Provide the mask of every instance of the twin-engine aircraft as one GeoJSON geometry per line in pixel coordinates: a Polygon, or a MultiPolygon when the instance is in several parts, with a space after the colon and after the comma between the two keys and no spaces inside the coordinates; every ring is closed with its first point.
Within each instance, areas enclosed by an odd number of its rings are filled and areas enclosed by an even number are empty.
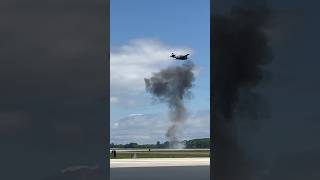
{"type": "Polygon", "coordinates": [[[175,58],[175,60],[187,60],[188,59],[188,55],[189,55],[191,54],[179,55],[175,55],[173,52],[170,57],[175,58]]]}

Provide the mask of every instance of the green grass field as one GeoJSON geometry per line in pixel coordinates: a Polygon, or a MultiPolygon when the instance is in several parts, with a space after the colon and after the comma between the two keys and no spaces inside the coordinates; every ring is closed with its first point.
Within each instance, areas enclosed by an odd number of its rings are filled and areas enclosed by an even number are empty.
{"type": "MultiPolygon", "coordinates": [[[[152,151],[152,149],[149,153],[149,151],[117,151],[117,155],[116,159],[122,159],[141,158],[183,158],[202,157],[210,157],[210,151],[208,150],[196,150],[170,151],[160,150],[162,151],[152,151]]],[[[110,155],[111,159],[115,159],[112,155],[110,152],[110,155]]]]}

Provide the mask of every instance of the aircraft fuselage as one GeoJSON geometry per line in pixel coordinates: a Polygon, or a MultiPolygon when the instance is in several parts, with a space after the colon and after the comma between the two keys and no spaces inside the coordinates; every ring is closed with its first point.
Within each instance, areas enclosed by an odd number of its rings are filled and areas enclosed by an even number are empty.
{"type": "Polygon", "coordinates": [[[190,54],[183,55],[179,55],[177,56],[173,54],[169,57],[175,58],[177,60],[187,60],[188,59],[188,55],[190,54]]]}

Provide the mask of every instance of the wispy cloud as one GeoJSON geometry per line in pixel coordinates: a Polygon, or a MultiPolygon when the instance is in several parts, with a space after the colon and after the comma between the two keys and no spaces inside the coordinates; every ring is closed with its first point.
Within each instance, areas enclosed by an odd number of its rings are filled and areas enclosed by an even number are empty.
{"type": "Polygon", "coordinates": [[[120,100],[119,99],[118,97],[110,97],[110,103],[116,103],[120,100]]]}
{"type": "MultiPolygon", "coordinates": [[[[111,124],[111,142],[118,143],[123,143],[136,142],[141,144],[148,143],[154,143],[157,141],[165,141],[165,134],[170,123],[167,114],[131,114],[126,117],[119,120],[115,121],[111,124]]],[[[209,137],[210,133],[210,111],[199,111],[201,112],[192,113],[184,126],[184,132],[180,138],[182,139],[189,139],[198,138],[209,137]]]]}

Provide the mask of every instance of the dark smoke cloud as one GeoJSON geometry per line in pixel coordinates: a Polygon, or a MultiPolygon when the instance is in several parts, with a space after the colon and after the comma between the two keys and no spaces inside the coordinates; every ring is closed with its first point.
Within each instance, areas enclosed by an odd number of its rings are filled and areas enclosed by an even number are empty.
{"type": "Polygon", "coordinates": [[[180,66],[175,66],[164,69],[157,73],[154,73],[152,77],[148,79],[146,77],[145,80],[146,90],[157,100],[161,102],[167,103],[170,110],[170,119],[172,123],[167,131],[166,136],[173,145],[173,146],[177,145],[179,132],[181,131],[181,127],[185,121],[187,117],[187,110],[184,104],[184,98],[191,98],[191,92],[190,90],[193,86],[193,82],[195,79],[193,72],[194,64],[190,62],[186,62],[180,66]]]}
{"type": "Polygon", "coordinates": [[[212,19],[213,48],[212,58],[218,66],[214,71],[214,84],[221,87],[216,87],[217,99],[213,123],[214,141],[216,145],[213,171],[215,180],[225,179],[230,180],[235,179],[274,180],[299,179],[316,180],[320,179],[319,167],[320,155],[320,149],[319,138],[320,134],[319,95],[320,86],[319,79],[319,17],[319,1],[310,2],[282,0],[284,1],[268,0],[270,10],[265,5],[259,7],[263,10],[250,5],[261,1],[248,1],[240,5],[240,9],[247,8],[253,14],[262,14],[262,21],[253,24],[253,32],[258,32],[264,40],[259,44],[266,44],[265,52],[271,51],[268,46],[272,47],[272,53],[265,53],[265,57],[271,57],[264,63],[255,63],[255,68],[261,72],[260,80],[241,81],[240,85],[229,85],[233,90],[236,98],[228,98],[222,88],[230,83],[224,82],[218,82],[224,79],[228,79],[236,73],[227,71],[231,68],[233,72],[235,68],[230,66],[237,61],[230,61],[230,55],[235,59],[244,60],[245,54],[228,53],[244,47],[251,47],[249,55],[256,54],[258,46],[253,46],[253,41],[247,38],[249,34],[239,30],[241,26],[248,27],[248,22],[258,19],[256,15],[241,19],[237,13],[232,14],[229,10],[233,8],[233,12],[239,11],[234,5],[237,0],[228,0],[218,2],[212,6],[218,9],[210,11],[214,13],[220,10],[220,14],[213,14],[212,19]],[[265,72],[265,68],[272,76],[271,83],[265,81],[268,77],[265,72]],[[222,106],[224,100],[233,99],[228,105],[222,106]],[[266,112],[264,107],[271,111],[272,115],[266,112]],[[220,67],[225,72],[218,71],[220,67]],[[229,64],[221,63],[226,60],[229,64]],[[247,82],[253,83],[248,87],[247,82]],[[268,99],[267,103],[264,98],[268,99]]]}
{"type": "Polygon", "coordinates": [[[107,72],[106,48],[108,44],[106,22],[105,1],[70,0],[66,1],[58,0],[50,1],[32,0],[27,2],[22,0],[8,1],[10,0],[0,1],[1,16],[0,68],[0,139],[1,143],[0,152],[0,179],[40,179],[70,165],[100,163],[99,161],[104,161],[101,166],[106,165],[105,152],[107,141],[106,134],[107,126],[106,108],[107,72]]]}
{"type": "Polygon", "coordinates": [[[213,141],[215,145],[214,156],[214,176],[215,180],[228,179],[247,180],[254,179],[252,172],[256,166],[253,166],[253,162],[249,159],[239,140],[239,124],[245,126],[256,120],[263,118],[268,114],[265,112],[266,104],[256,91],[257,86],[265,80],[266,74],[264,66],[271,62],[272,56],[265,30],[268,26],[270,18],[270,12],[268,8],[265,4],[253,4],[242,4],[232,7],[228,13],[222,14],[214,14],[212,17],[212,25],[211,30],[213,30],[211,52],[213,56],[214,88],[215,93],[214,116],[214,137],[213,141]]]}

